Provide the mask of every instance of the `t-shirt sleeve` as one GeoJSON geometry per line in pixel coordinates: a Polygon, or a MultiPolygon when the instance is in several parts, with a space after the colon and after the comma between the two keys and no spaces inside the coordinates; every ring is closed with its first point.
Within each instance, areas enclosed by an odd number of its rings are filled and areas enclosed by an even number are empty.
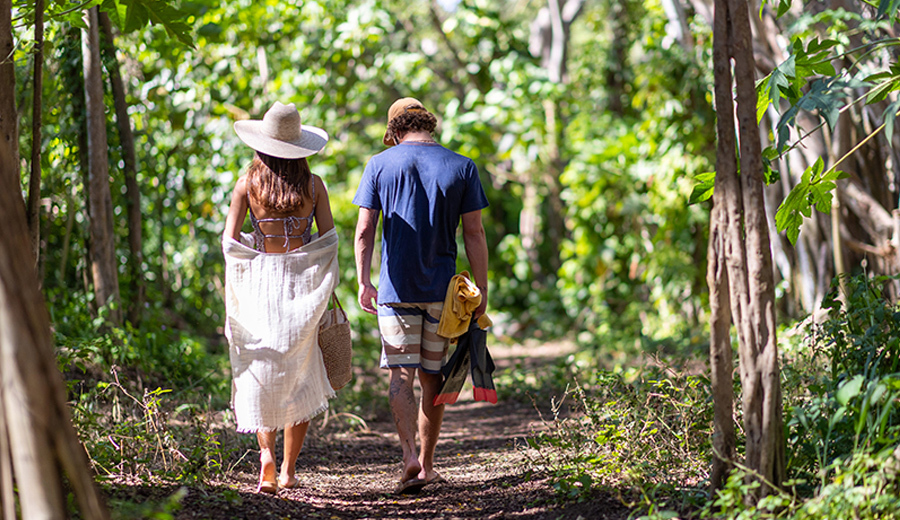
{"type": "Polygon", "coordinates": [[[382,210],[382,207],[376,184],[376,176],[375,172],[376,168],[371,159],[366,166],[356,193],[352,201],[355,205],[375,210],[382,210]]]}
{"type": "Polygon", "coordinates": [[[477,168],[472,161],[470,162],[467,169],[466,176],[466,190],[463,199],[460,212],[462,214],[483,209],[489,205],[488,201],[479,176],[477,168]]]}

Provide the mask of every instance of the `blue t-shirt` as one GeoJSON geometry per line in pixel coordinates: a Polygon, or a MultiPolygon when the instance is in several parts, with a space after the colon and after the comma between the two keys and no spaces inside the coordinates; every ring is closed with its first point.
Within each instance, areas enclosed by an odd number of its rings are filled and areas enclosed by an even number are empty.
{"type": "Polygon", "coordinates": [[[414,303],[443,301],[450,281],[456,271],[457,246],[455,238],[461,215],[487,207],[488,203],[475,165],[472,160],[436,144],[402,143],[372,157],[366,166],[353,204],[381,212],[383,217],[382,242],[382,259],[377,303],[414,303]]]}

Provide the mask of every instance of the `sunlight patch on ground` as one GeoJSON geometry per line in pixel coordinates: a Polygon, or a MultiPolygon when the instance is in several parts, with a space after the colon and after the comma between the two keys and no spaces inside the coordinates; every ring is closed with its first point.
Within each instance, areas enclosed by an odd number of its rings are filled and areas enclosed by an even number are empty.
{"type": "Polygon", "coordinates": [[[512,345],[492,344],[488,342],[488,348],[493,359],[527,358],[559,358],[576,352],[578,348],[574,341],[563,339],[547,341],[543,341],[535,339],[530,339],[523,342],[512,345]]]}

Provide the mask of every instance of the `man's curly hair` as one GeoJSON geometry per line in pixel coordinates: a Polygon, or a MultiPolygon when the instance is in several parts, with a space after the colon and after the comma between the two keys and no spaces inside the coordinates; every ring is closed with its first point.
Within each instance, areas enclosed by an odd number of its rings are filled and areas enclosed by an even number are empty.
{"type": "Polygon", "coordinates": [[[425,131],[433,133],[437,125],[437,118],[429,112],[423,109],[410,109],[410,110],[392,119],[388,125],[388,131],[398,142],[400,138],[408,133],[418,131],[425,131]]]}

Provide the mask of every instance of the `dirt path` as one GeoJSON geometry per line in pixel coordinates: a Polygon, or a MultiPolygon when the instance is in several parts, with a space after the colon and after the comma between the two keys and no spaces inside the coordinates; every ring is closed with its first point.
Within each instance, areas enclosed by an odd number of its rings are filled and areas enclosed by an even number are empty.
{"type": "MultiPolygon", "coordinates": [[[[571,504],[558,504],[549,483],[542,477],[530,474],[522,447],[523,439],[544,427],[534,406],[506,399],[495,405],[471,401],[471,389],[468,384],[458,403],[447,406],[442,434],[437,450],[437,469],[447,481],[427,486],[418,496],[396,496],[390,493],[400,472],[400,452],[393,424],[386,420],[368,424],[368,430],[325,434],[314,421],[298,463],[299,489],[280,491],[275,497],[255,493],[257,473],[256,453],[252,452],[228,475],[229,479],[203,488],[189,488],[175,519],[292,519],[311,518],[340,519],[389,518],[394,519],[443,518],[598,519],[621,520],[627,518],[629,511],[610,495],[597,494],[589,501],[571,504]]],[[[177,491],[177,486],[138,487],[118,488],[115,495],[133,502],[152,495],[158,500],[177,491]]],[[[521,353],[508,350],[499,353],[498,365],[502,366],[518,358],[521,353]]],[[[533,350],[527,361],[539,363],[533,350]]],[[[559,353],[549,349],[550,355],[559,353]]]]}

